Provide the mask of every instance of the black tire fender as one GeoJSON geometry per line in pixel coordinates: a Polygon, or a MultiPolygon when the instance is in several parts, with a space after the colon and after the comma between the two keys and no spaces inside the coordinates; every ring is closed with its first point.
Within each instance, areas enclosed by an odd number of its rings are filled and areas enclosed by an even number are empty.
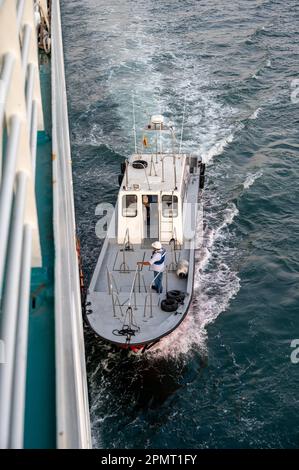
{"type": "Polygon", "coordinates": [[[166,312],[174,312],[177,310],[178,306],[178,302],[174,299],[163,299],[161,303],[161,309],[166,312]]]}
{"type": "Polygon", "coordinates": [[[172,291],[168,291],[166,295],[167,295],[167,299],[173,299],[177,301],[178,303],[182,303],[184,300],[186,294],[184,292],[177,290],[170,290],[172,291]]]}

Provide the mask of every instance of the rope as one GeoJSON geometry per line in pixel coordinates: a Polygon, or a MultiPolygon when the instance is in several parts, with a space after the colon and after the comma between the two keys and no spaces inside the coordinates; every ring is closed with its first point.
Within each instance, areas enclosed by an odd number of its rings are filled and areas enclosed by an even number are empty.
{"type": "Polygon", "coordinates": [[[134,323],[133,316],[132,307],[129,305],[127,309],[125,317],[124,322],[121,329],[120,330],[116,329],[112,330],[112,334],[116,336],[126,336],[126,343],[129,343],[131,339],[131,336],[135,336],[135,333],[140,331],[140,328],[134,323]],[[129,317],[128,325],[126,322],[127,317],[129,317]]]}

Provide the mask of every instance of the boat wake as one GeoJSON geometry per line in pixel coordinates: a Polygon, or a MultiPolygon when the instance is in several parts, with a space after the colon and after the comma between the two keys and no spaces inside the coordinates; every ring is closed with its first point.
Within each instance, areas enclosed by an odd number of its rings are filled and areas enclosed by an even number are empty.
{"type": "Polygon", "coordinates": [[[220,314],[228,308],[230,302],[240,289],[240,280],[236,271],[229,266],[232,255],[231,249],[228,255],[228,243],[231,235],[228,229],[238,214],[238,208],[231,202],[223,212],[223,219],[215,228],[206,228],[201,248],[197,251],[194,284],[194,294],[192,304],[188,314],[182,323],[172,334],[162,340],[147,353],[153,358],[185,356],[185,360],[194,350],[200,351],[202,355],[207,355],[207,326],[215,321],[220,314]]]}

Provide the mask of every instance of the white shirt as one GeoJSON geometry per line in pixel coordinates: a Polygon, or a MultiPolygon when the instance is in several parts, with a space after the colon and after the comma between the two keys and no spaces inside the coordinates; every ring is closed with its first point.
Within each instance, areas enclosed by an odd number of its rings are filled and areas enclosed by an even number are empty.
{"type": "Polygon", "coordinates": [[[152,256],[149,262],[152,267],[152,271],[153,270],[156,272],[163,272],[165,268],[165,256],[164,258],[164,262],[160,264],[156,265],[154,264],[155,262],[160,260],[162,255],[163,254],[159,252],[155,252],[152,256]]]}

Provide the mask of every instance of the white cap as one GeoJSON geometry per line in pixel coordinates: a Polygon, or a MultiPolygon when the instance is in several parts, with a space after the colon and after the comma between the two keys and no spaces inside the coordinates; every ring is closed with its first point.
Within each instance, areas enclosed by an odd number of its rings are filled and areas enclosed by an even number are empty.
{"type": "Polygon", "coordinates": [[[160,241],[156,241],[152,243],[152,247],[157,250],[160,250],[162,247],[162,243],[161,245],[160,241]]]}

